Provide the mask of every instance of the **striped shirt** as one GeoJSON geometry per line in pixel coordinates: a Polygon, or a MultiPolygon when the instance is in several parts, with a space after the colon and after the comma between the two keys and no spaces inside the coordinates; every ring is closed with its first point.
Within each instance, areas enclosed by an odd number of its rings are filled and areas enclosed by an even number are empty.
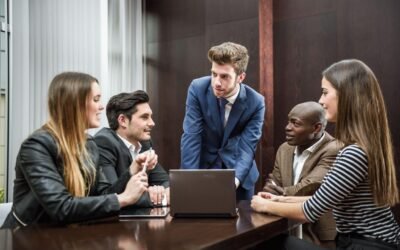
{"type": "Polygon", "coordinates": [[[382,207],[377,207],[374,203],[372,193],[369,185],[368,170],[368,161],[365,153],[358,145],[351,145],[346,147],[339,153],[333,166],[325,177],[321,186],[313,196],[303,204],[303,210],[306,217],[310,222],[314,222],[328,210],[333,209],[333,213],[336,223],[338,233],[354,233],[366,237],[378,239],[391,244],[400,244],[400,229],[399,225],[394,218],[393,214],[388,206],[382,207]]]}

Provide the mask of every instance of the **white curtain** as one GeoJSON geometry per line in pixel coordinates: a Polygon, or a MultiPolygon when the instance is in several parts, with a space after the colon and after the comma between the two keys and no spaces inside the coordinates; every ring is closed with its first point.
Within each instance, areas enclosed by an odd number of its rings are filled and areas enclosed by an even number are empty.
{"type": "MultiPolygon", "coordinates": [[[[50,81],[56,74],[66,71],[78,71],[90,74],[99,79],[102,90],[103,104],[106,104],[110,96],[123,91],[132,91],[136,89],[144,89],[142,58],[142,21],[141,0],[13,0],[10,7],[11,11],[10,58],[10,100],[9,131],[8,166],[9,172],[8,199],[12,199],[12,186],[15,174],[14,170],[15,160],[21,143],[31,133],[45,122],[47,118],[47,91],[50,81]]],[[[104,114],[102,120],[102,125],[107,127],[107,122],[104,114]]]]}

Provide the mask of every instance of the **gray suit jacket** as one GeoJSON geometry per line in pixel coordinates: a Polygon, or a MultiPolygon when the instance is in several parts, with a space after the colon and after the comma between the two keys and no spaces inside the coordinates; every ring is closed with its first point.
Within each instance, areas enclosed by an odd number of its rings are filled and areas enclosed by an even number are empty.
{"type": "MultiPolygon", "coordinates": [[[[116,132],[109,128],[103,128],[95,134],[94,139],[99,149],[100,156],[99,159],[99,164],[108,180],[112,183],[116,182],[121,175],[127,172],[129,167],[133,160],[129,150],[117,134],[116,132]]],[[[169,187],[169,177],[167,173],[159,163],[156,167],[148,172],[148,178],[149,186],[156,185],[161,185],[165,187],[169,187]]],[[[146,191],[134,206],[137,207],[153,207],[148,194],[146,191]]],[[[141,152],[147,151],[151,146],[151,141],[141,142],[142,147],[141,152]]]]}
{"type": "MultiPolygon", "coordinates": [[[[332,136],[325,132],[325,136],[319,145],[314,149],[313,153],[309,156],[305,162],[297,184],[293,186],[293,162],[295,146],[291,146],[287,143],[283,143],[279,148],[276,156],[274,168],[272,173],[278,185],[284,188],[285,194],[289,196],[306,196],[313,195],[315,191],[319,188],[325,175],[332,166],[341,147],[341,146],[332,136]]],[[[331,211],[320,218],[318,222],[302,228],[310,233],[312,238],[317,237],[318,240],[334,240],[336,233],[336,227],[331,211]]]]}

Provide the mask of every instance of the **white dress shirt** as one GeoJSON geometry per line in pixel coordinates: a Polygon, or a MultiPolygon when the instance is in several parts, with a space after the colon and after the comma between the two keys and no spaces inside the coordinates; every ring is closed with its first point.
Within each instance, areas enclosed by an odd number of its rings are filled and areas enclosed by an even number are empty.
{"type": "Polygon", "coordinates": [[[321,142],[325,136],[325,132],[318,141],[308,148],[304,150],[301,154],[299,154],[297,145],[294,151],[293,170],[293,184],[297,184],[299,180],[303,167],[305,162],[315,149],[321,142]]]}
{"type": "Polygon", "coordinates": [[[140,143],[141,142],[138,142],[138,146],[137,147],[121,136],[117,133],[118,137],[122,140],[129,150],[131,154],[133,160],[134,160],[141,150],[142,146],[140,143]]]}
{"type": "Polygon", "coordinates": [[[236,100],[239,94],[241,85],[239,85],[238,91],[233,95],[229,97],[225,98],[228,101],[226,105],[225,106],[225,112],[224,121],[224,125],[225,127],[228,120],[230,113],[232,109],[232,107],[236,100]]]}

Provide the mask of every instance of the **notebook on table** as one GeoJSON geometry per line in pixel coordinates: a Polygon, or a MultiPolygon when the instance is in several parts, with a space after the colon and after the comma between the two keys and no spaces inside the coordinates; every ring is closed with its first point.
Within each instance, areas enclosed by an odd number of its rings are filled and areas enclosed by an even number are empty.
{"type": "Polygon", "coordinates": [[[193,170],[181,169],[171,169],[169,173],[170,181],[170,214],[174,217],[233,217],[237,216],[236,201],[235,170],[231,169],[197,169],[193,170]]]}

